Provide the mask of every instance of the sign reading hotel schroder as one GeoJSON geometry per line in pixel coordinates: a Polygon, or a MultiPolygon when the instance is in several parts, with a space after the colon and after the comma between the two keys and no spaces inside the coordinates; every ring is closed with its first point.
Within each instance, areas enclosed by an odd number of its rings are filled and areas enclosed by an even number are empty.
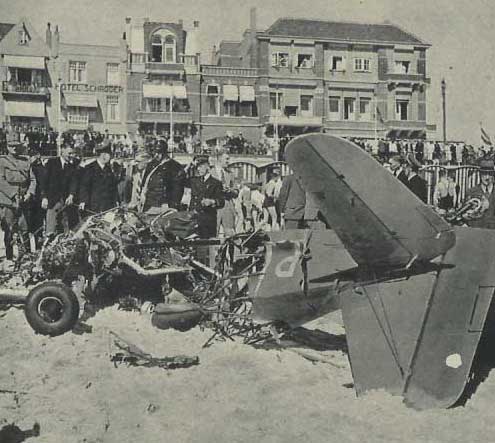
{"type": "Polygon", "coordinates": [[[91,92],[114,93],[120,93],[124,90],[121,86],[107,85],[94,85],[90,84],[68,83],[63,83],[60,85],[61,91],[82,92],[91,92]]]}

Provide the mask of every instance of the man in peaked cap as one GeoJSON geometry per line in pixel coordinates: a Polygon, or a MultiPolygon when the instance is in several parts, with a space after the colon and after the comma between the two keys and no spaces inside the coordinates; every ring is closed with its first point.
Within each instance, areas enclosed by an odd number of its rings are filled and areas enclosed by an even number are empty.
{"type": "Polygon", "coordinates": [[[13,235],[16,229],[25,230],[27,229],[24,211],[24,203],[28,201],[34,195],[36,187],[36,180],[34,175],[31,170],[29,160],[19,154],[21,143],[17,134],[7,134],[7,144],[8,154],[0,158],[0,219],[1,227],[4,233],[5,252],[7,260],[13,260],[13,235]]]}
{"type": "Polygon", "coordinates": [[[117,180],[110,165],[111,155],[111,149],[110,145],[99,145],[96,150],[98,156],[96,160],[89,164],[83,169],[80,186],[80,209],[90,211],[94,213],[103,212],[116,206],[118,201],[117,180]]]}
{"type": "Polygon", "coordinates": [[[421,165],[414,156],[411,152],[406,158],[405,171],[407,175],[408,184],[407,182],[406,185],[415,195],[425,203],[427,203],[427,182],[423,178],[418,175],[421,165]]]}
{"type": "Polygon", "coordinates": [[[211,238],[216,236],[217,230],[217,210],[225,206],[225,198],[222,183],[211,175],[209,161],[208,157],[203,156],[195,159],[196,171],[196,176],[191,178],[190,182],[191,194],[191,200],[190,209],[198,212],[199,236],[202,238],[211,238]]]}
{"type": "Polygon", "coordinates": [[[495,199],[494,184],[495,164],[493,160],[483,159],[485,160],[480,161],[480,184],[469,189],[466,193],[466,197],[465,202],[473,198],[480,199],[482,204],[481,210],[483,213],[481,217],[469,221],[469,226],[481,228],[495,229],[495,199]]]}
{"type": "Polygon", "coordinates": [[[164,139],[158,139],[157,143],[154,148],[154,158],[147,166],[144,175],[142,193],[144,197],[143,212],[149,211],[152,208],[168,207],[178,209],[183,195],[184,189],[185,174],[183,166],[172,158],[170,158],[167,143],[164,139]]]}

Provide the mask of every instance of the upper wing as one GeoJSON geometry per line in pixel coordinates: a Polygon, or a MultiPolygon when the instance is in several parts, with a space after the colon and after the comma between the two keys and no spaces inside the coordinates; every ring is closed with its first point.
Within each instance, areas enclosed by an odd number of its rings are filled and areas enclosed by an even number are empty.
{"type": "Polygon", "coordinates": [[[289,164],[301,181],[305,189],[313,194],[327,220],[357,263],[373,266],[404,266],[414,261],[429,260],[446,252],[455,244],[455,235],[450,225],[419,199],[405,186],[362,149],[347,140],[324,134],[310,134],[295,138],[286,146],[286,157],[289,164]]]}

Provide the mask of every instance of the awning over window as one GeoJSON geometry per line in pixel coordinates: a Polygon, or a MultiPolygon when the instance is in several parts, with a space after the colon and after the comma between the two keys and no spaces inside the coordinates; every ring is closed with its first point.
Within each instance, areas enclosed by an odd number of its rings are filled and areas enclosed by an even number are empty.
{"type": "Polygon", "coordinates": [[[85,94],[68,94],[64,93],[65,100],[66,106],[71,107],[76,107],[97,108],[98,106],[97,99],[95,95],[85,94]]]}
{"type": "Polygon", "coordinates": [[[22,68],[44,70],[45,68],[45,62],[44,57],[30,56],[26,56],[4,55],[4,65],[9,67],[22,68]]]}
{"type": "Polygon", "coordinates": [[[238,101],[239,97],[239,94],[237,85],[224,85],[223,88],[223,97],[224,101],[238,101]]]}
{"type": "Polygon", "coordinates": [[[5,101],[5,114],[9,116],[24,117],[32,117],[45,118],[45,106],[44,102],[32,102],[10,101],[5,101]]]}
{"type": "Polygon", "coordinates": [[[174,85],[173,88],[173,93],[175,98],[180,99],[187,99],[187,95],[186,88],[184,85],[174,85]]]}
{"type": "Polygon", "coordinates": [[[239,91],[240,101],[243,102],[254,102],[255,100],[255,94],[254,87],[252,86],[248,86],[242,85],[244,86],[240,86],[239,91]]]}
{"type": "Polygon", "coordinates": [[[146,98],[170,98],[173,94],[173,90],[171,85],[161,84],[148,84],[144,83],[143,86],[143,96],[146,98]]]}
{"type": "Polygon", "coordinates": [[[299,90],[285,89],[287,90],[284,90],[282,95],[283,99],[283,103],[286,108],[288,106],[293,107],[299,107],[300,105],[300,97],[299,90]]]}

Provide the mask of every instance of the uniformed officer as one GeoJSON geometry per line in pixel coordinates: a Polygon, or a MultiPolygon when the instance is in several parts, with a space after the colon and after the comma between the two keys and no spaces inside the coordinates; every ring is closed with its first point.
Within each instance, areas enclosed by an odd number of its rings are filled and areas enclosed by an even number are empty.
{"type": "Polygon", "coordinates": [[[36,188],[36,179],[30,167],[29,159],[19,154],[19,150],[22,145],[16,133],[12,133],[7,135],[7,144],[8,154],[0,158],[0,219],[1,227],[4,233],[5,252],[7,260],[13,260],[13,239],[15,231],[27,231],[26,218],[24,212],[25,204],[34,196],[36,188]]]}
{"type": "Polygon", "coordinates": [[[147,164],[143,178],[142,194],[144,199],[143,208],[143,212],[153,212],[162,209],[166,207],[178,209],[184,192],[184,187],[185,175],[184,168],[176,161],[169,156],[168,147],[164,139],[159,139],[155,148],[155,158],[147,164]]]}
{"type": "Polygon", "coordinates": [[[224,207],[225,203],[224,190],[221,182],[213,177],[210,172],[210,165],[207,157],[196,158],[197,176],[190,179],[191,195],[191,200],[190,209],[196,211],[198,215],[199,235],[202,238],[211,238],[216,236],[217,228],[217,210],[224,207]]]}

